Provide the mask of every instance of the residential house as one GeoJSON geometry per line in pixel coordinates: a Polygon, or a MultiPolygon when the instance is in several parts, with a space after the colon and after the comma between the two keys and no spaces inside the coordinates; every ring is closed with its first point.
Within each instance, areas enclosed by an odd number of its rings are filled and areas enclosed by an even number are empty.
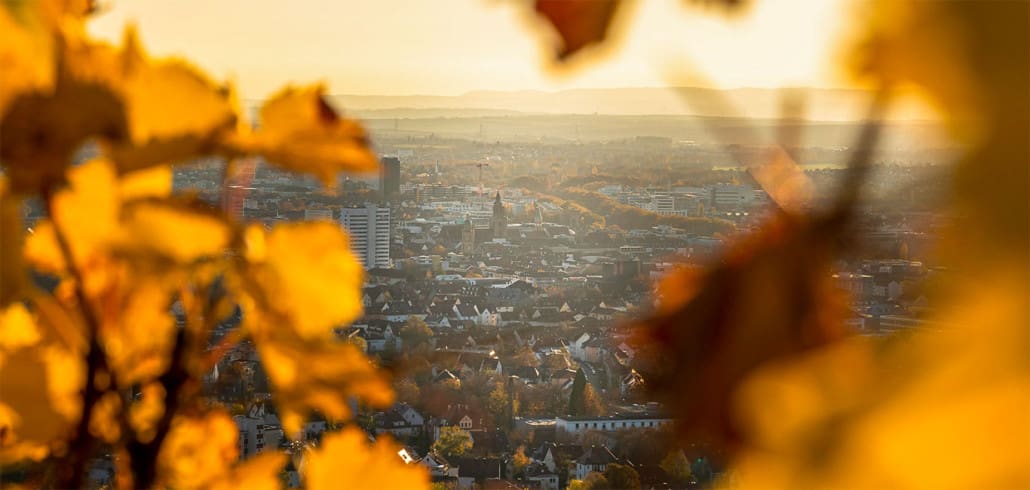
{"type": "Polygon", "coordinates": [[[589,472],[598,472],[602,473],[607,469],[607,465],[614,463],[623,463],[620,459],[614,455],[608,447],[603,445],[600,446],[592,445],[584,451],[582,455],[575,460],[575,479],[583,480],[589,472]]]}
{"type": "Polygon", "coordinates": [[[503,478],[503,469],[504,463],[502,459],[498,458],[454,458],[453,464],[458,468],[458,479],[457,490],[471,490],[488,479],[499,479],[503,478]]]}

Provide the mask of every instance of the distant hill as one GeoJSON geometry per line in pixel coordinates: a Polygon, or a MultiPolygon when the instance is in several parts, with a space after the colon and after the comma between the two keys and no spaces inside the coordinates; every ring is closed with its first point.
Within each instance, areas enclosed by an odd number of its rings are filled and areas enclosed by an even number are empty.
{"type": "MultiPolygon", "coordinates": [[[[427,95],[333,95],[333,101],[346,111],[365,118],[476,117],[503,115],[510,112],[544,114],[667,115],[680,115],[757,118],[779,118],[782,114],[783,91],[777,89],[747,88],[725,90],[690,87],[632,88],[576,89],[556,91],[477,91],[455,96],[427,95]]],[[[863,90],[805,88],[796,90],[805,102],[804,119],[824,121],[849,121],[863,118],[872,94],[863,90]]],[[[919,120],[927,117],[914,108],[902,107],[890,117],[896,120],[919,120]]]]}
{"type": "MultiPolygon", "coordinates": [[[[751,145],[772,143],[783,125],[798,127],[802,146],[841,148],[854,144],[862,123],[854,121],[787,121],[772,119],[662,115],[524,114],[494,116],[396,117],[363,117],[360,111],[350,111],[358,115],[376,138],[430,138],[457,138],[490,142],[497,141],[606,141],[646,136],[668,138],[673,141],[707,144],[736,144],[751,145]]],[[[883,129],[882,147],[897,149],[922,149],[946,146],[938,126],[930,123],[905,121],[891,121],[883,129]]],[[[421,110],[410,109],[413,115],[421,110]]]]}

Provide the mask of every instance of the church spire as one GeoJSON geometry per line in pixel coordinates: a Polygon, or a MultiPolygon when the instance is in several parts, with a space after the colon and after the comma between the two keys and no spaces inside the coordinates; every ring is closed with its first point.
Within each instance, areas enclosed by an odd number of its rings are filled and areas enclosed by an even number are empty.
{"type": "Polygon", "coordinates": [[[504,209],[503,211],[503,206],[501,198],[499,191],[497,191],[494,203],[493,204],[493,214],[495,219],[503,215],[504,209]]]}
{"type": "Polygon", "coordinates": [[[507,219],[505,215],[503,204],[501,200],[500,192],[498,190],[493,206],[493,210],[492,225],[494,233],[494,238],[505,238],[507,227],[507,219]]]}

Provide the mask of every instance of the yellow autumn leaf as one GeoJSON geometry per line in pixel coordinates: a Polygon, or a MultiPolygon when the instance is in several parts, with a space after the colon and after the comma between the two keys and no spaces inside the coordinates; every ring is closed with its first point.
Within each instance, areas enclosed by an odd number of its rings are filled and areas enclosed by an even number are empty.
{"type": "Polygon", "coordinates": [[[4,308],[0,317],[0,365],[4,361],[3,354],[34,345],[41,341],[41,333],[32,316],[23,304],[18,303],[4,308]]]}
{"type": "Polygon", "coordinates": [[[1024,488],[1030,484],[1030,425],[1025,414],[1030,413],[1030,333],[1018,319],[1026,309],[1026,297],[1018,293],[1019,277],[1000,277],[994,288],[965,292],[967,301],[957,302],[947,313],[949,325],[940,330],[922,330],[905,339],[881,341],[857,340],[763,369],[742,388],[736,401],[737,416],[748,422],[750,445],[734,465],[734,488],[953,488],[1024,488]]]}
{"type": "Polygon", "coordinates": [[[156,166],[123,174],[119,183],[119,190],[120,198],[124,201],[147,198],[161,198],[171,196],[173,181],[173,174],[171,166],[156,166]]]}
{"type": "Polygon", "coordinates": [[[338,226],[325,222],[287,223],[276,227],[262,240],[258,228],[250,228],[246,235],[248,249],[245,255],[257,259],[248,265],[247,276],[253,281],[249,293],[259,309],[275,320],[277,328],[287,327],[295,330],[304,339],[325,339],[331,336],[333,327],[353,321],[361,315],[360,289],[364,270],[350,250],[348,238],[338,226]]]}
{"type": "Polygon", "coordinates": [[[222,479],[238,456],[238,433],[237,428],[231,417],[225,411],[213,411],[201,417],[176,416],[158,457],[158,478],[166,486],[174,488],[206,488],[222,479]]]}
{"type": "Polygon", "coordinates": [[[169,364],[175,338],[176,324],[170,312],[171,296],[168,288],[162,278],[141,278],[123,274],[115,281],[119,287],[111,292],[104,303],[116,307],[102,311],[99,338],[107,355],[109,365],[118,376],[119,382],[125,385],[152,380],[164,372],[169,364]]]}
{"type": "Polygon", "coordinates": [[[0,344],[0,370],[3,374],[3,383],[0,392],[0,465],[26,458],[38,459],[45,456],[53,445],[58,444],[78,417],[81,409],[80,390],[84,382],[82,361],[77,352],[70,350],[55,334],[53,329],[41,323],[20,303],[13,303],[0,314],[0,330],[6,339],[0,344]]]}
{"type": "MultiPolygon", "coordinates": [[[[168,167],[155,167],[128,173],[119,178],[112,163],[105,159],[95,159],[69,171],[69,186],[54,195],[52,221],[40,220],[27,240],[24,252],[27,261],[42,272],[61,273],[67,268],[55,234],[54,223],[62,229],[77,264],[88,282],[104,272],[98,264],[105,263],[113,247],[127,256],[180,263],[190,263],[200,258],[219,256],[228,244],[230,231],[224,221],[211,211],[197,207],[190,202],[165,199],[171,191],[171,173],[168,167]]],[[[94,292],[106,282],[97,280],[86,288],[94,292]]]]}
{"type": "Polygon", "coordinates": [[[379,163],[370,147],[367,133],[361,125],[353,120],[341,117],[325,99],[325,90],[322,85],[303,88],[286,87],[262,106],[259,130],[251,137],[240,142],[247,150],[264,155],[270,162],[290,170],[311,174],[319,178],[325,186],[332,187],[339,171],[368,172],[376,169],[379,163]]]}
{"type": "Polygon", "coordinates": [[[341,488],[360,489],[412,489],[427,488],[429,483],[428,475],[424,466],[415,464],[406,465],[397,454],[398,447],[388,442],[381,440],[369,445],[367,434],[357,429],[349,427],[338,433],[328,434],[324,437],[320,448],[305,455],[302,472],[307,489],[316,490],[341,488]]]}
{"type": "MultiPolygon", "coordinates": [[[[61,181],[74,150],[89,138],[98,138],[105,146],[121,172],[167,163],[172,163],[214,152],[220,132],[235,126],[236,116],[226,90],[213,84],[207,77],[182,60],[152,60],[143,53],[132,29],[126,31],[124,49],[89,39],[79,24],[59,22],[52,30],[38,33],[12,28],[5,34],[16,47],[11,53],[24,53],[21,49],[38,37],[47,40],[36,51],[45,49],[56,54],[51,56],[58,66],[47,66],[53,74],[26,65],[30,60],[0,52],[0,63],[21,69],[25,76],[12,77],[14,86],[0,98],[0,123],[5,129],[0,135],[0,156],[9,170],[14,188],[23,191],[38,191],[61,181]],[[52,89],[31,91],[22,86],[31,87],[52,85],[52,89]]],[[[9,16],[0,16],[0,28],[7,24],[9,16]]]]}
{"type": "Polygon", "coordinates": [[[126,31],[121,55],[123,74],[121,93],[127,111],[128,127],[131,140],[123,144],[113,144],[110,148],[111,156],[121,172],[166,163],[174,163],[212,152],[220,132],[235,127],[237,115],[227,89],[217,86],[202,73],[185,61],[176,59],[158,60],[150,59],[140,45],[135,29],[130,27],[126,31]]]}
{"type": "Polygon", "coordinates": [[[192,209],[185,203],[171,201],[145,200],[125,204],[122,208],[120,224],[118,250],[133,255],[142,254],[169,259],[177,263],[188,264],[200,259],[218,257],[222,255],[229,243],[230,230],[222,218],[207,210],[192,209]]]}
{"type": "Polygon", "coordinates": [[[13,189],[25,192],[38,192],[61,182],[75,150],[89,138],[98,137],[113,141],[123,140],[129,136],[124,104],[117,91],[117,52],[108,45],[87,41],[74,29],[59,29],[56,39],[56,58],[58,63],[53,91],[21,93],[11,100],[0,122],[4,130],[0,134],[0,158],[8,169],[13,189]]]}
{"type": "Polygon", "coordinates": [[[277,490],[281,488],[279,473],[286,462],[287,454],[269,451],[262,453],[239,464],[224,478],[211,484],[210,490],[277,490]]]}
{"type": "Polygon", "coordinates": [[[92,435],[105,442],[109,443],[113,443],[119,439],[121,435],[121,428],[119,418],[121,417],[122,403],[120,396],[114,391],[107,392],[97,400],[93,406],[93,410],[89,424],[89,430],[92,435]]]}
{"type": "Polygon", "coordinates": [[[164,388],[159,382],[151,382],[142,386],[139,399],[132,403],[129,409],[129,422],[139,441],[146,443],[152,440],[155,435],[155,425],[165,412],[164,399],[166,393],[164,388]]]}
{"type": "Polygon", "coordinates": [[[40,272],[56,274],[62,273],[66,270],[67,266],[58,244],[53,225],[49,220],[39,220],[26,238],[22,253],[26,262],[40,272]]]}
{"type": "Polygon", "coordinates": [[[34,2],[3,2],[0,6],[0,72],[5,75],[0,77],[0,120],[6,111],[8,105],[12,99],[25,92],[46,91],[52,89],[54,82],[54,45],[50,30],[39,5],[34,2]]]}
{"type": "Polygon", "coordinates": [[[51,220],[66,237],[72,256],[78,267],[83,268],[103,254],[118,229],[118,212],[120,204],[118,193],[118,180],[114,167],[107,161],[100,158],[72,168],[68,173],[69,186],[56,194],[53,199],[51,220]]]}
{"type": "Polygon", "coordinates": [[[371,363],[367,357],[350,343],[324,340],[305,341],[295,337],[288,336],[288,332],[284,331],[256,337],[257,347],[270,382],[275,388],[274,399],[279,410],[281,419],[288,436],[296,435],[311,412],[317,411],[331,420],[344,420],[350,417],[350,405],[355,397],[374,406],[388,406],[393,400],[393,393],[384,375],[371,363]]]}

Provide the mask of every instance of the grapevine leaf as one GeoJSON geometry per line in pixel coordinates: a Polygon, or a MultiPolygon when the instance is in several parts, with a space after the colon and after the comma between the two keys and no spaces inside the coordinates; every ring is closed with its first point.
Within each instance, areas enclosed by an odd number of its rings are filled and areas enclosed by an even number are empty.
{"type": "Polygon", "coordinates": [[[843,299],[830,281],[829,267],[833,257],[832,236],[812,224],[782,213],[755,236],[732,247],[721,264],[701,274],[688,270],[675,274],[662,289],[667,302],[656,316],[648,320],[640,331],[643,335],[641,362],[638,368],[651,388],[667,400],[681,418],[681,427],[686,437],[698,436],[722,448],[735,449],[741,442],[740,428],[731,417],[730,401],[742,381],[758,367],[773,360],[786,358],[835,341],[847,334],[840,321],[845,311],[843,299]],[[679,288],[694,292],[684,294],[679,288]]]}
{"type": "Polygon", "coordinates": [[[397,455],[397,447],[381,439],[370,446],[366,434],[356,428],[347,428],[338,433],[326,435],[320,448],[306,455],[303,467],[303,473],[307,488],[314,490],[338,488],[343,481],[348,488],[363,489],[401,488],[410,489],[427,488],[429,483],[427,473],[422,465],[406,465],[397,455]]]}
{"type": "Polygon", "coordinates": [[[214,490],[277,490],[281,488],[281,483],[279,479],[279,474],[288,457],[284,453],[268,451],[260,454],[238,465],[224,478],[212,484],[210,488],[214,490]]]}
{"type": "Polygon", "coordinates": [[[332,420],[345,420],[351,416],[350,404],[357,397],[375,406],[388,406],[393,398],[389,384],[382,373],[351,343],[320,340],[304,340],[290,335],[288,330],[256,338],[258,350],[271,382],[275,388],[275,399],[285,431],[291,437],[297,435],[308,415],[315,410],[332,420]]]}
{"type": "Polygon", "coordinates": [[[126,31],[122,57],[123,81],[122,96],[125,103],[131,142],[115,142],[110,149],[112,157],[121,172],[167,163],[173,163],[212,152],[219,133],[235,126],[237,117],[227,91],[217,86],[202,73],[184,61],[175,59],[152,60],[142,51],[133,28],[126,31]]]}
{"type": "Polygon", "coordinates": [[[0,463],[14,462],[25,458],[38,459],[45,456],[61,439],[79,416],[81,405],[79,391],[84,382],[82,361],[77,352],[62,341],[51,326],[40,322],[20,303],[13,303],[0,314],[0,361],[0,369],[3,373],[3,389],[0,398],[0,463]]]}
{"type": "Polygon", "coordinates": [[[249,152],[262,154],[271,162],[286,169],[315,175],[328,187],[334,186],[336,175],[341,171],[360,172],[374,171],[379,163],[370,147],[367,133],[361,125],[353,120],[341,117],[326,100],[323,86],[318,85],[304,88],[286,87],[265,103],[260,112],[260,129],[251,135],[245,134],[236,143],[249,152]]]}
{"type": "Polygon", "coordinates": [[[157,422],[163,415],[165,410],[164,401],[166,394],[164,387],[160,383],[152,382],[141,386],[141,398],[130,406],[129,413],[129,423],[140,441],[146,443],[153,439],[157,422]]]}
{"type": "Polygon", "coordinates": [[[166,485],[173,488],[205,488],[222,480],[238,457],[238,430],[233,420],[225,411],[214,411],[202,416],[176,416],[158,457],[158,472],[160,480],[166,485]]]}
{"type": "Polygon", "coordinates": [[[21,5],[5,2],[0,7],[0,73],[4,74],[0,79],[0,121],[6,112],[11,101],[21,93],[52,90],[55,78],[54,63],[54,42],[39,5],[26,5],[34,2],[25,2],[21,5]]]}
{"type": "Polygon", "coordinates": [[[117,286],[106,292],[99,336],[111,368],[118,376],[119,382],[123,384],[136,383],[154,379],[166,370],[173,350],[176,325],[170,311],[170,296],[168,286],[157,278],[146,279],[130,276],[120,276],[113,281],[117,286]]]}
{"type": "Polygon", "coordinates": [[[117,248],[129,254],[139,254],[165,258],[179,264],[188,264],[201,259],[221,256],[229,243],[230,230],[222,218],[208,210],[193,206],[189,202],[166,200],[139,200],[124,204],[122,208],[117,248]],[[181,237],[190,237],[186,241],[181,237]]]}
{"type": "Polygon", "coordinates": [[[363,268],[350,251],[348,238],[338,226],[323,222],[282,224],[266,234],[259,226],[251,226],[246,232],[246,254],[249,264],[245,273],[248,279],[246,291],[255,307],[295,330],[300,337],[307,339],[324,339],[332,335],[332,327],[352,321],[361,315],[360,287],[362,282],[363,268]]]}
{"type": "Polygon", "coordinates": [[[13,189],[22,192],[38,192],[64,180],[64,169],[70,165],[74,151],[90,138],[97,137],[113,141],[120,141],[128,138],[128,126],[125,114],[125,105],[116,88],[119,83],[118,52],[108,44],[89,42],[81,32],[71,29],[60,29],[56,38],[56,57],[55,80],[53,90],[21,93],[9,103],[0,123],[4,130],[0,134],[0,157],[8,168],[13,189]]]}

